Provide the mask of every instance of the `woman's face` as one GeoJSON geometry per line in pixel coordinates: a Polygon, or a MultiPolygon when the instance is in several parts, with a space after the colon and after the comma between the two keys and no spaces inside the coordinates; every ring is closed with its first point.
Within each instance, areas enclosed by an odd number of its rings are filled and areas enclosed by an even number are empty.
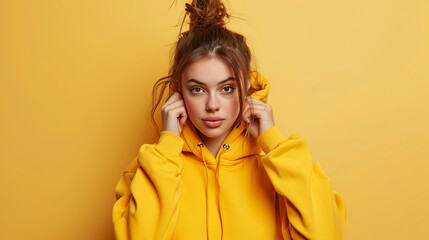
{"type": "Polygon", "coordinates": [[[232,68],[222,60],[216,57],[211,58],[205,57],[187,66],[182,75],[182,92],[187,111],[188,117],[197,129],[208,138],[212,138],[225,137],[230,131],[233,124],[238,117],[240,108],[239,103],[239,96],[235,77],[232,68]]]}

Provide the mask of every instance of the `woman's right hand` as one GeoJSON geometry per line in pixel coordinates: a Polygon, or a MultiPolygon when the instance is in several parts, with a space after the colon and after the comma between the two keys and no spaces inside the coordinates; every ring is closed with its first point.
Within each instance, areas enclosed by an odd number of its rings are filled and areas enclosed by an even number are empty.
{"type": "Polygon", "coordinates": [[[161,112],[162,110],[162,131],[169,131],[174,133],[180,136],[181,132],[183,128],[186,123],[187,115],[184,102],[182,97],[180,93],[176,92],[170,96],[166,102],[162,107],[161,112]]]}

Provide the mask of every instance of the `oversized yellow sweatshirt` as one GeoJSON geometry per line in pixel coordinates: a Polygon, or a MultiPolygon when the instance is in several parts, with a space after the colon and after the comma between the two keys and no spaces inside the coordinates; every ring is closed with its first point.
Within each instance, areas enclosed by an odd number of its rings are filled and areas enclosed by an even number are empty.
{"type": "MultiPolygon", "coordinates": [[[[224,141],[216,157],[212,155],[202,142],[192,124],[188,122],[184,127],[180,137],[173,133],[166,131],[161,132],[158,142],[154,144],[143,144],[139,150],[137,155],[124,172],[116,187],[116,201],[113,207],[113,220],[115,235],[118,240],[157,239],[195,240],[204,239],[216,240],[220,239],[229,240],[307,239],[330,240],[342,239],[346,215],[345,203],[342,195],[332,190],[330,180],[322,170],[318,163],[314,163],[310,152],[304,140],[294,133],[286,139],[275,125],[264,132],[254,141],[244,138],[244,124],[237,124],[224,141]]],[[[266,102],[270,84],[261,76],[252,80],[252,88],[256,91],[250,96],[266,102]]]]}

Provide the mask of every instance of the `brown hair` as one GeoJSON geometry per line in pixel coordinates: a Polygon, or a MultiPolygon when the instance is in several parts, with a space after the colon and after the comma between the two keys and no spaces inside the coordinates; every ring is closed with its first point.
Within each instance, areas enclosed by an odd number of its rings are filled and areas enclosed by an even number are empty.
{"type": "MultiPolygon", "coordinates": [[[[183,19],[180,31],[181,32],[185,19],[189,14],[189,30],[179,35],[179,39],[176,43],[173,54],[173,57],[168,76],[161,78],[155,83],[152,93],[152,107],[151,114],[152,122],[157,131],[158,136],[160,131],[154,118],[155,112],[167,87],[174,88],[181,93],[181,79],[182,73],[188,65],[205,57],[217,57],[229,64],[233,71],[237,82],[237,89],[239,93],[240,109],[239,116],[234,124],[235,125],[241,118],[245,97],[249,95],[246,91],[250,84],[251,64],[251,53],[246,43],[245,37],[238,33],[228,30],[225,26],[225,19],[229,19],[230,15],[226,12],[225,5],[219,0],[192,0],[191,4],[186,3],[186,13],[183,19]]],[[[245,136],[249,135],[248,128],[245,136]]]]}

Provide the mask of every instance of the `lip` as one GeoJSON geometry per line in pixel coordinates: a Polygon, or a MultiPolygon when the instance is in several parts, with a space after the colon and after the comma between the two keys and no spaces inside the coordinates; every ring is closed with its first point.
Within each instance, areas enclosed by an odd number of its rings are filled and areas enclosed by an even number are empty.
{"type": "Polygon", "coordinates": [[[210,117],[203,119],[204,124],[208,127],[210,128],[214,128],[218,127],[223,124],[224,119],[217,117],[210,117]]]}
{"type": "Polygon", "coordinates": [[[215,121],[224,120],[222,118],[218,117],[211,116],[213,117],[208,117],[203,119],[203,121],[215,121]]]}

